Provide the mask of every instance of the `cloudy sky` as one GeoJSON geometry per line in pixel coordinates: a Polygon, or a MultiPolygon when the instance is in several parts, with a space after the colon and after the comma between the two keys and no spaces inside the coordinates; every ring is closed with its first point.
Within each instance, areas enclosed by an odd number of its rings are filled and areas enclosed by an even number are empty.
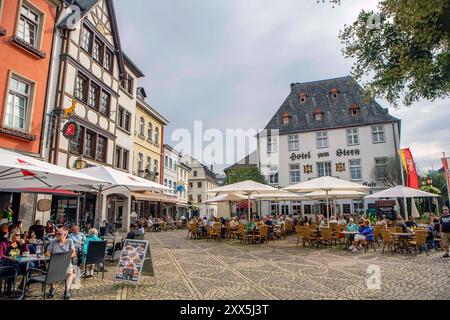
{"type": "MultiPolygon", "coordinates": [[[[344,0],[341,6],[333,9],[327,4],[318,3],[314,0],[160,0],[115,0],[123,49],[147,75],[139,84],[145,87],[151,104],[171,121],[166,133],[166,143],[172,144],[170,139],[173,131],[180,128],[193,129],[194,121],[202,121],[204,129],[215,128],[223,131],[227,129],[263,129],[290,91],[290,83],[311,81],[348,75],[352,62],[343,58],[338,34],[345,24],[352,23],[361,9],[375,8],[377,1],[344,0]]],[[[391,114],[402,119],[402,146],[411,148],[421,170],[439,168],[443,150],[450,154],[450,99],[431,102],[423,101],[410,107],[397,110],[391,108],[391,114]]],[[[385,101],[378,101],[385,107],[390,107],[385,101]]]]}

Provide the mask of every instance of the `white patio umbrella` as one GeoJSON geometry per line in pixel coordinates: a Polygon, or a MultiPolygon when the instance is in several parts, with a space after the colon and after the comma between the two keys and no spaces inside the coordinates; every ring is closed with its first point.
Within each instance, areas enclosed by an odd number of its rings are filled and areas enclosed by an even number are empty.
{"type": "Polygon", "coordinates": [[[212,203],[231,202],[235,202],[244,200],[248,199],[245,196],[233,193],[229,193],[231,194],[220,194],[217,196],[208,200],[207,200],[202,203],[212,203]]]}
{"type": "Polygon", "coordinates": [[[110,183],[102,179],[89,175],[62,167],[38,160],[32,157],[23,155],[2,149],[0,149],[0,189],[5,190],[17,189],[40,188],[59,189],[74,185],[87,185],[100,183],[106,185],[110,183]]]}
{"type": "MultiPolygon", "coordinates": [[[[335,199],[360,199],[365,198],[363,197],[367,195],[367,193],[356,191],[346,191],[343,190],[339,191],[332,191],[328,193],[328,197],[335,199]]],[[[303,197],[312,200],[322,200],[326,198],[326,192],[322,191],[315,191],[317,192],[313,192],[306,194],[304,194],[303,197]]]]}
{"type": "Polygon", "coordinates": [[[97,192],[99,198],[98,205],[99,215],[102,211],[101,198],[102,193],[112,191],[119,193],[143,191],[162,190],[172,190],[172,189],[151,181],[130,174],[125,172],[114,169],[110,167],[100,166],[77,171],[80,173],[106,181],[106,183],[80,184],[71,186],[71,190],[90,192],[97,192]]]}
{"type": "Polygon", "coordinates": [[[279,202],[282,201],[295,201],[306,200],[303,196],[286,191],[282,190],[277,190],[277,192],[262,194],[253,195],[252,198],[255,199],[262,201],[276,201],[277,203],[277,214],[279,210],[279,202]]]}
{"type": "Polygon", "coordinates": [[[203,203],[207,205],[208,204],[212,204],[219,203],[228,202],[230,211],[230,215],[232,215],[232,208],[231,203],[234,202],[242,201],[248,199],[245,196],[233,193],[228,193],[230,194],[220,194],[215,197],[205,201],[203,203]]]}
{"type": "Polygon", "coordinates": [[[365,199],[372,199],[393,198],[410,198],[429,197],[438,198],[439,196],[434,194],[415,189],[403,186],[398,186],[370,195],[366,196],[365,199]]]}
{"type": "MultiPolygon", "coordinates": [[[[396,198],[394,199],[403,198],[419,198],[423,197],[428,198],[437,198],[441,196],[415,189],[403,186],[397,186],[371,195],[366,196],[365,199],[379,199],[396,198]]],[[[406,219],[408,219],[408,213],[405,207],[406,219]]]]}
{"type": "MultiPolygon", "coordinates": [[[[332,191],[328,193],[328,197],[332,199],[333,199],[333,205],[335,214],[337,205],[336,200],[341,199],[362,199],[367,193],[356,191],[342,190],[338,190],[336,191],[332,191]]],[[[327,195],[326,192],[322,191],[315,191],[317,192],[312,192],[304,195],[304,197],[310,200],[322,200],[326,199],[327,195]]]]}
{"type": "Polygon", "coordinates": [[[211,193],[216,193],[223,194],[232,193],[243,194],[247,196],[248,202],[248,206],[249,220],[250,218],[251,195],[256,194],[260,194],[275,193],[278,191],[276,188],[259,183],[251,180],[240,182],[233,184],[228,185],[207,191],[211,193]]]}
{"type": "Polygon", "coordinates": [[[294,192],[305,193],[312,192],[321,191],[325,192],[325,197],[327,205],[327,216],[329,219],[329,193],[333,191],[351,191],[368,192],[370,188],[357,183],[352,182],[332,177],[327,176],[314,179],[284,188],[283,190],[294,192]]]}

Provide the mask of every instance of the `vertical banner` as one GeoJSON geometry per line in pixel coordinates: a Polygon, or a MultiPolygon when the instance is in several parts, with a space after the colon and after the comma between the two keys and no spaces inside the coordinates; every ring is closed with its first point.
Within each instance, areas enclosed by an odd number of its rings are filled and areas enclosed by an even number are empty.
{"type": "Polygon", "coordinates": [[[408,148],[400,150],[403,165],[407,173],[407,186],[411,188],[418,189],[420,189],[419,177],[418,176],[414,160],[411,152],[409,148],[408,148]]]}

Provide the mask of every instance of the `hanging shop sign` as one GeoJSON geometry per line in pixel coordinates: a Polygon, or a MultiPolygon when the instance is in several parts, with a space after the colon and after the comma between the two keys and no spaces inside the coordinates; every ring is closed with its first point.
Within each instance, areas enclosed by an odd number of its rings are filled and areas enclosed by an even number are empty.
{"type": "Polygon", "coordinates": [[[339,149],[336,151],[336,155],[337,157],[350,156],[359,156],[360,154],[360,150],[358,149],[349,150],[345,149],[339,149]]]}
{"type": "Polygon", "coordinates": [[[79,137],[80,132],[80,128],[79,124],[75,121],[73,120],[69,120],[71,121],[66,122],[62,130],[63,136],[70,141],[77,141],[79,137]]]}

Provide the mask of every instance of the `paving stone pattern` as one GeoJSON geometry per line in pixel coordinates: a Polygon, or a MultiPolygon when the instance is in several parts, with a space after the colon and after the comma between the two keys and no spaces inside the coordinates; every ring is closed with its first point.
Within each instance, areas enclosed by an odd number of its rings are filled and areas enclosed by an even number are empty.
{"type": "MultiPolygon", "coordinates": [[[[311,249],[296,246],[296,236],[291,236],[286,239],[265,245],[241,245],[239,241],[208,242],[204,240],[187,240],[187,230],[179,230],[161,233],[147,233],[146,238],[150,241],[156,276],[156,287],[152,278],[144,277],[138,288],[113,282],[113,274],[116,264],[107,264],[108,271],[103,282],[99,275],[84,282],[81,289],[73,293],[72,300],[176,300],[183,299],[206,300],[210,299],[231,300],[305,300],[328,299],[338,300],[395,299],[405,300],[416,299],[443,299],[450,300],[450,260],[441,259],[442,252],[431,252],[429,256],[425,254],[417,255],[381,254],[381,248],[374,252],[353,254],[338,247],[330,249],[311,249]],[[369,289],[367,285],[369,266],[379,266],[381,276],[381,289],[369,289]]],[[[61,298],[62,291],[58,290],[56,298],[61,298]]]]}

